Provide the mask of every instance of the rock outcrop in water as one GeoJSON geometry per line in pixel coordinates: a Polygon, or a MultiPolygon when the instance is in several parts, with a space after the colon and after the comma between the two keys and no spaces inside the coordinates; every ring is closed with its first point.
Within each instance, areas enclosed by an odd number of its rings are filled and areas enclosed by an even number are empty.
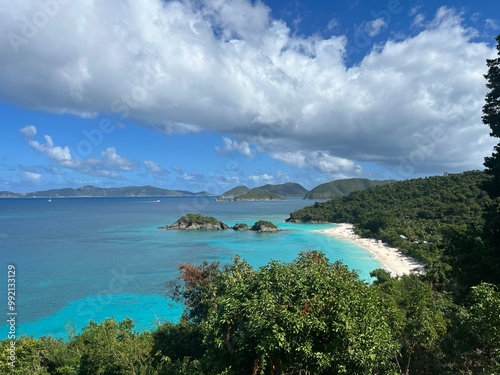
{"type": "Polygon", "coordinates": [[[250,229],[250,228],[247,224],[243,223],[237,223],[231,228],[237,231],[245,231],[250,229]]]}
{"type": "Polygon", "coordinates": [[[260,232],[278,232],[280,229],[274,224],[268,221],[261,220],[257,222],[250,228],[250,230],[260,232]]]}
{"type": "Polygon", "coordinates": [[[206,216],[199,214],[186,214],[176,221],[175,223],[161,227],[158,229],[173,230],[203,230],[201,231],[210,230],[226,230],[231,228],[229,226],[213,217],[206,216]]]}
{"type": "Polygon", "coordinates": [[[236,231],[244,231],[249,230],[259,232],[277,232],[281,230],[274,224],[268,221],[261,220],[250,226],[244,223],[238,223],[231,227],[213,217],[206,216],[199,214],[186,214],[172,224],[160,227],[158,229],[167,230],[197,230],[201,231],[214,230],[223,230],[232,229],[236,231]]]}

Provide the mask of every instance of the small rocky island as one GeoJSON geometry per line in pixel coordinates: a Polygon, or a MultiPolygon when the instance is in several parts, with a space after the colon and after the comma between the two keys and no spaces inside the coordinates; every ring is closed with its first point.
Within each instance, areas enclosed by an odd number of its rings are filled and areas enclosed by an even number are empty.
{"type": "Polygon", "coordinates": [[[160,227],[159,229],[172,230],[225,230],[230,229],[230,227],[213,217],[206,216],[199,214],[191,214],[191,213],[183,216],[174,223],[172,224],[160,227]]]}
{"type": "Polygon", "coordinates": [[[249,230],[259,232],[264,232],[268,233],[281,231],[275,224],[268,221],[261,220],[250,226],[244,223],[239,223],[231,227],[213,217],[200,214],[194,214],[190,213],[183,216],[174,223],[169,225],[164,226],[157,228],[164,230],[197,230],[201,231],[214,230],[225,230],[232,229],[236,231],[244,231],[249,230]]]}
{"type": "Polygon", "coordinates": [[[259,232],[275,232],[279,231],[279,228],[274,224],[268,221],[261,220],[257,222],[249,229],[251,230],[259,232]]]}

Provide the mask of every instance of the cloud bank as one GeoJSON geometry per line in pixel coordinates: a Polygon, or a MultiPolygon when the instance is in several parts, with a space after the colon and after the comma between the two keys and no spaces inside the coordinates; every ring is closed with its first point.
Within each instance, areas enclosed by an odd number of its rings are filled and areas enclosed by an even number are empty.
{"type": "MultiPolygon", "coordinates": [[[[71,113],[86,117],[102,114],[113,115],[168,134],[207,131],[217,132],[223,136],[219,154],[238,152],[251,158],[254,152],[250,145],[278,160],[298,168],[311,167],[321,171],[358,173],[362,162],[370,162],[391,168],[404,178],[404,173],[430,173],[481,167],[484,156],[491,152],[493,142],[481,120],[481,109],[486,91],[484,85],[485,59],[495,55],[494,49],[475,40],[476,32],[466,27],[458,12],[443,7],[417,34],[377,45],[356,66],[346,66],[346,52],[352,42],[342,35],[301,37],[293,34],[285,22],[272,18],[270,10],[264,3],[241,0],[160,1],[154,0],[112,2],[92,1],[71,2],[60,0],[47,2],[52,8],[37,2],[24,2],[12,7],[4,0],[0,17],[0,98],[27,107],[59,113],[71,113]]],[[[30,146],[70,168],[75,162],[65,148],[57,147],[47,135],[43,144],[33,140],[30,146]]],[[[120,169],[134,167],[107,150],[102,159],[120,169]]],[[[392,26],[381,18],[365,24],[373,35],[392,26]]]]}

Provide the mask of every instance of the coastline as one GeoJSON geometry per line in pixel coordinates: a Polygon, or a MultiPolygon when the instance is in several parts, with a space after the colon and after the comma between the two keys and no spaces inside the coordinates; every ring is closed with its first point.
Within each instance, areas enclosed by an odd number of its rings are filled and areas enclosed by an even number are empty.
{"type": "Polygon", "coordinates": [[[330,236],[352,242],[373,254],[378,261],[383,265],[383,268],[390,272],[392,277],[413,273],[421,273],[425,268],[424,264],[417,260],[401,253],[399,249],[387,246],[388,245],[374,239],[365,238],[361,238],[357,235],[354,232],[352,224],[340,223],[333,228],[318,230],[316,232],[322,233],[330,236]]]}

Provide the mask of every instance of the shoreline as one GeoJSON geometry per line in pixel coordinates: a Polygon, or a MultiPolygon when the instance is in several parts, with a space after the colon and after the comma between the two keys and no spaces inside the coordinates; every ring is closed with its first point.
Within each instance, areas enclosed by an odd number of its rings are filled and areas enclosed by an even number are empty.
{"type": "Polygon", "coordinates": [[[315,232],[322,233],[333,237],[351,242],[363,248],[373,254],[377,260],[381,263],[384,269],[391,273],[392,277],[413,273],[422,273],[425,268],[424,264],[414,258],[408,256],[401,253],[399,249],[391,247],[375,239],[362,238],[355,234],[353,228],[353,224],[341,223],[337,223],[335,227],[327,229],[317,230],[315,232]]]}

